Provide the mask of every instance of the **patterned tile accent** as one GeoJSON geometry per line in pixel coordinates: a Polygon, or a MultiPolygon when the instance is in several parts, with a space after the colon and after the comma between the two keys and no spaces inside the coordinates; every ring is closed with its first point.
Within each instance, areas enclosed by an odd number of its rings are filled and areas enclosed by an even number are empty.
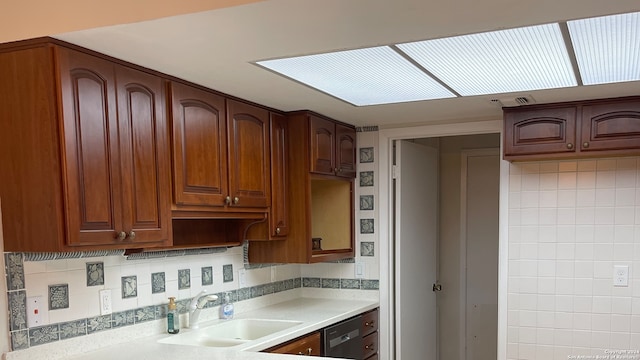
{"type": "Polygon", "coordinates": [[[121,278],[122,299],[137,297],[137,276],[133,275],[135,276],[125,276],[121,278]]]}
{"type": "Polygon", "coordinates": [[[251,297],[254,298],[262,296],[264,293],[263,286],[259,285],[257,286],[255,286],[251,287],[251,297]]]}
{"type": "Polygon", "coordinates": [[[91,334],[97,332],[107,330],[112,328],[112,322],[111,315],[100,316],[92,317],[87,319],[87,334],[91,334]]]}
{"type": "Polygon", "coordinates": [[[59,284],[55,285],[48,285],[48,294],[49,310],[65,309],[69,307],[69,289],[68,284],[59,284]]]}
{"type": "Polygon", "coordinates": [[[159,319],[166,318],[168,309],[166,305],[162,304],[164,305],[155,305],[155,310],[154,308],[155,315],[155,319],[159,319]]]}
{"type": "Polygon", "coordinates": [[[320,288],[321,286],[321,279],[319,278],[308,278],[304,277],[302,283],[302,287],[308,288],[306,287],[320,288]]]}
{"type": "Polygon", "coordinates": [[[26,313],[26,291],[21,290],[19,291],[13,291],[8,293],[8,304],[10,312],[10,330],[12,331],[25,329],[27,328],[26,313]]]}
{"type": "Polygon", "coordinates": [[[182,269],[178,270],[178,288],[179,290],[188,289],[191,287],[190,270],[191,269],[182,269]]]}
{"type": "Polygon", "coordinates": [[[155,320],[156,313],[155,310],[155,306],[149,306],[145,307],[136,309],[135,314],[135,322],[138,323],[149,321],[151,320],[155,320]]]}
{"type": "Polygon", "coordinates": [[[374,243],[372,242],[361,242],[361,254],[359,255],[364,256],[370,256],[368,257],[374,256],[374,243]]]}
{"type": "Polygon", "coordinates": [[[374,162],[374,148],[372,147],[367,147],[365,148],[360,148],[360,157],[359,159],[360,163],[370,163],[374,162]]]}
{"type": "Polygon", "coordinates": [[[112,314],[112,327],[115,328],[121,327],[129,325],[133,325],[135,322],[135,311],[133,310],[128,310],[126,311],[118,312],[112,314]]]}
{"type": "Polygon", "coordinates": [[[299,278],[294,278],[294,288],[299,288],[303,287],[302,284],[302,278],[301,278],[297,277],[299,278]]]}
{"type": "Polygon", "coordinates": [[[373,234],[374,232],[374,219],[360,219],[360,233],[363,234],[373,234]]]}
{"type": "Polygon", "coordinates": [[[7,287],[9,291],[14,290],[21,290],[25,288],[23,257],[23,253],[5,253],[6,278],[7,282],[7,287]]]}
{"type": "Polygon", "coordinates": [[[213,270],[212,266],[207,266],[209,267],[202,267],[201,270],[201,276],[202,286],[214,285],[213,284],[213,270]]]}
{"type": "Polygon", "coordinates": [[[153,273],[151,274],[151,278],[152,294],[160,293],[164,293],[166,291],[166,287],[165,272],[156,272],[158,273],[153,273]]]}
{"type": "Polygon", "coordinates": [[[231,264],[226,264],[228,265],[223,265],[223,282],[232,282],[233,280],[233,265],[231,264]]]}
{"type": "Polygon", "coordinates": [[[59,335],[58,324],[53,324],[55,325],[50,325],[32,328],[29,329],[29,340],[30,346],[40,345],[60,340],[59,339],[59,335]]]}
{"type": "Polygon", "coordinates": [[[379,288],[379,280],[366,280],[362,279],[361,282],[361,289],[368,290],[378,290],[379,288]]]}
{"type": "Polygon", "coordinates": [[[364,172],[360,172],[360,186],[363,187],[367,187],[374,186],[374,172],[372,171],[362,171],[364,172]]]}
{"type": "Polygon", "coordinates": [[[104,285],[104,262],[91,262],[86,264],[86,270],[87,286],[95,286],[104,285]]]}
{"type": "Polygon", "coordinates": [[[29,347],[29,339],[28,330],[23,330],[19,331],[11,332],[11,349],[15,351],[16,350],[20,350],[25,349],[29,347]]]}
{"type": "Polygon", "coordinates": [[[360,195],[360,210],[374,210],[374,196],[372,195],[360,195]]]}
{"type": "Polygon", "coordinates": [[[322,288],[326,288],[339,289],[341,284],[340,279],[330,278],[323,278],[322,281],[322,288]]]}
{"type": "Polygon", "coordinates": [[[243,289],[239,289],[237,292],[238,301],[240,301],[247,300],[251,298],[251,289],[249,288],[241,288],[243,289]]]}
{"type": "Polygon", "coordinates": [[[340,288],[345,289],[360,289],[360,279],[340,279],[340,288]]]}
{"type": "Polygon", "coordinates": [[[79,336],[86,335],[87,333],[87,324],[86,319],[62,323],[59,324],[59,328],[60,340],[62,340],[79,336]]]}

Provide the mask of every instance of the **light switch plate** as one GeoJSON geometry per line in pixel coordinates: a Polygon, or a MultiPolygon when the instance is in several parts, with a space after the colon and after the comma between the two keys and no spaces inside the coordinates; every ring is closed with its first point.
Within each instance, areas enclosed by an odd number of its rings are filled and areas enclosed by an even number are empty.
{"type": "Polygon", "coordinates": [[[46,305],[42,296],[35,296],[33,297],[28,297],[26,307],[27,305],[27,325],[29,328],[43,325],[42,314],[43,309],[46,305]]]}
{"type": "Polygon", "coordinates": [[[104,289],[106,290],[102,290],[99,292],[100,300],[100,309],[101,315],[107,315],[112,313],[112,297],[111,290],[109,289],[104,289]]]}
{"type": "Polygon", "coordinates": [[[270,280],[271,282],[275,282],[276,276],[276,268],[275,266],[271,266],[270,269],[270,280]]]}
{"type": "Polygon", "coordinates": [[[358,261],[356,261],[355,266],[355,278],[364,278],[365,269],[365,265],[364,262],[358,261]]]}
{"type": "Polygon", "coordinates": [[[613,285],[617,287],[626,287],[628,286],[629,274],[629,267],[626,265],[615,265],[614,267],[613,278],[613,285]]]}
{"type": "Polygon", "coordinates": [[[245,287],[246,285],[246,271],[245,269],[241,269],[239,270],[238,271],[238,278],[239,286],[241,287],[245,287]]]}

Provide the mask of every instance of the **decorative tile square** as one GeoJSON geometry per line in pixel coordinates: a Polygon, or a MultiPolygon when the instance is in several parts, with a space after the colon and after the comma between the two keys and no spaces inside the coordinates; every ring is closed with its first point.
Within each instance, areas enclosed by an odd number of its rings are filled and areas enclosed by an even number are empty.
{"type": "Polygon", "coordinates": [[[251,287],[251,298],[255,298],[263,295],[263,286],[261,285],[257,285],[259,286],[255,286],[251,287]]]}
{"type": "Polygon", "coordinates": [[[87,286],[93,286],[104,285],[104,266],[103,262],[93,262],[89,263],[86,263],[86,268],[87,286]]]}
{"type": "Polygon", "coordinates": [[[137,297],[137,276],[133,275],[134,276],[125,276],[121,277],[122,297],[123,299],[137,297]]]}
{"type": "Polygon", "coordinates": [[[112,314],[112,328],[116,328],[124,326],[133,325],[135,322],[135,311],[133,310],[126,310],[128,311],[117,312],[112,314]]]}
{"type": "Polygon", "coordinates": [[[302,278],[298,277],[294,279],[292,280],[294,280],[294,284],[293,288],[295,289],[296,288],[301,288],[302,286],[302,278]]]}
{"type": "Polygon", "coordinates": [[[273,294],[275,291],[275,284],[273,283],[268,283],[263,285],[263,292],[265,295],[269,294],[273,294]]]}
{"type": "Polygon", "coordinates": [[[151,276],[151,280],[152,294],[160,293],[164,293],[166,291],[166,287],[165,272],[160,272],[156,273],[152,273],[151,276]]]}
{"type": "Polygon", "coordinates": [[[178,271],[178,289],[181,290],[185,289],[189,289],[191,285],[190,280],[190,269],[181,269],[179,270],[178,271]]]}
{"type": "Polygon", "coordinates": [[[232,282],[233,280],[233,265],[231,264],[226,264],[228,265],[223,265],[223,282],[232,282]]]}
{"type": "Polygon", "coordinates": [[[148,321],[153,320],[155,320],[155,306],[149,306],[141,308],[135,309],[135,323],[139,323],[148,321]]]}
{"type": "Polygon", "coordinates": [[[240,301],[247,300],[251,298],[251,288],[242,288],[237,290],[238,301],[240,301]]]}
{"type": "Polygon", "coordinates": [[[341,282],[340,287],[343,289],[360,289],[360,280],[358,279],[341,279],[341,282]]]}
{"type": "Polygon", "coordinates": [[[10,316],[10,330],[12,331],[19,330],[27,328],[26,313],[26,291],[21,290],[19,291],[13,291],[8,293],[8,297],[10,316]]]}
{"type": "Polygon", "coordinates": [[[59,324],[59,328],[60,340],[62,340],[79,336],[86,335],[87,333],[87,326],[86,319],[62,323],[59,324]]]}
{"type": "Polygon", "coordinates": [[[201,276],[202,286],[213,285],[213,269],[210,265],[209,267],[202,267],[201,270],[201,276]]]}
{"type": "Polygon", "coordinates": [[[339,289],[340,287],[340,279],[324,278],[322,280],[322,288],[326,288],[339,289]]]}
{"type": "Polygon", "coordinates": [[[370,163],[374,162],[374,148],[372,147],[367,147],[365,148],[360,148],[360,157],[359,159],[360,163],[370,163]]]}
{"type": "Polygon", "coordinates": [[[378,290],[379,288],[379,280],[366,280],[362,279],[361,282],[361,288],[367,290],[378,290]]]}
{"type": "Polygon", "coordinates": [[[373,177],[374,172],[372,171],[362,171],[364,172],[360,172],[360,186],[363,187],[374,186],[374,175],[373,177]]]}
{"type": "Polygon", "coordinates": [[[11,332],[11,349],[14,351],[18,350],[27,349],[29,346],[29,340],[28,331],[26,330],[23,330],[19,331],[11,332]]]}
{"type": "Polygon", "coordinates": [[[35,346],[53,342],[59,340],[59,335],[58,326],[57,324],[51,325],[32,328],[29,329],[30,346],[35,346]]]}
{"type": "Polygon", "coordinates": [[[190,305],[191,299],[187,298],[187,299],[178,300],[176,303],[178,312],[182,314],[183,313],[187,313],[190,305]]]}
{"type": "Polygon", "coordinates": [[[65,309],[69,307],[69,293],[68,284],[58,284],[56,285],[49,285],[48,290],[49,298],[48,296],[49,304],[49,310],[65,309]]]}
{"type": "Polygon", "coordinates": [[[361,256],[374,256],[374,243],[372,242],[361,242],[361,256]]]}
{"type": "Polygon", "coordinates": [[[155,319],[162,319],[167,317],[167,312],[168,310],[167,305],[163,305],[165,304],[161,305],[155,305],[154,308],[155,315],[155,319]]]}
{"type": "Polygon", "coordinates": [[[302,287],[306,287],[319,288],[321,287],[321,279],[319,278],[308,278],[306,277],[302,279],[302,287]]]}
{"type": "Polygon", "coordinates": [[[7,290],[21,290],[25,288],[24,266],[23,261],[23,253],[5,253],[6,278],[7,282],[7,290]]]}
{"type": "Polygon", "coordinates": [[[103,316],[98,316],[87,319],[87,334],[91,334],[97,332],[110,329],[112,328],[112,315],[105,315],[103,316]]]}
{"type": "Polygon", "coordinates": [[[360,233],[363,234],[370,234],[374,233],[374,219],[361,219],[360,222],[360,233]]]}
{"type": "Polygon", "coordinates": [[[360,210],[374,210],[374,196],[372,195],[361,195],[360,198],[360,210]]]}

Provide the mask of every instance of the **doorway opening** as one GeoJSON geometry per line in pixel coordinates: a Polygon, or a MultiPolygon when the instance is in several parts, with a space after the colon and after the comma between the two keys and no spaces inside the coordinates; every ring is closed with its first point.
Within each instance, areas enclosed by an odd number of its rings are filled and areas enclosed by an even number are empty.
{"type": "Polygon", "coordinates": [[[421,358],[427,360],[455,359],[464,360],[497,359],[498,315],[499,211],[500,187],[500,135],[494,133],[398,140],[393,142],[392,219],[393,234],[390,249],[393,253],[391,264],[393,289],[392,324],[394,334],[393,359],[402,360],[421,358]]]}

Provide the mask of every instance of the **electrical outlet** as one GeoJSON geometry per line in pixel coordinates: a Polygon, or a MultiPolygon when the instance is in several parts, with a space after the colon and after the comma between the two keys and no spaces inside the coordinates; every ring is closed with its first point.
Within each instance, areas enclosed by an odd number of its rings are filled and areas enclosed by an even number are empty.
{"type": "Polygon", "coordinates": [[[43,325],[42,314],[42,310],[45,305],[46,307],[44,300],[42,296],[36,296],[32,297],[27,297],[27,325],[29,328],[43,325]]]}
{"type": "Polygon", "coordinates": [[[100,303],[100,311],[101,315],[107,315],[112,313],[112,303],[111,290],[107,289],[99,291],[100,303]]]}
{"type": "Polygon", "coordinates": [[[615,265],[614,267],[613,278],[613,285],[619,287],[626,287],[628,286],[629,274],[629,267],[626,265],[615,265]]]}
{"type": "Polygon", "coordinates": [[[244,269],[240,269],[238,272],[238,278],[239,286],[241,287],[245,287],[246,285],[246,270],[244,269]]]}
{"type": "Polygon", "coordinates": [[[358,261],[355,264],[355,278],[364,278],[365,269],[365,265],[364,262],[358,261]]]}
{"type": "Polygon", "coordinates": [[[271,266],[270,269],[270,280],[271,282],[275,282],[276,280],[276,266],[271,266]]]}

